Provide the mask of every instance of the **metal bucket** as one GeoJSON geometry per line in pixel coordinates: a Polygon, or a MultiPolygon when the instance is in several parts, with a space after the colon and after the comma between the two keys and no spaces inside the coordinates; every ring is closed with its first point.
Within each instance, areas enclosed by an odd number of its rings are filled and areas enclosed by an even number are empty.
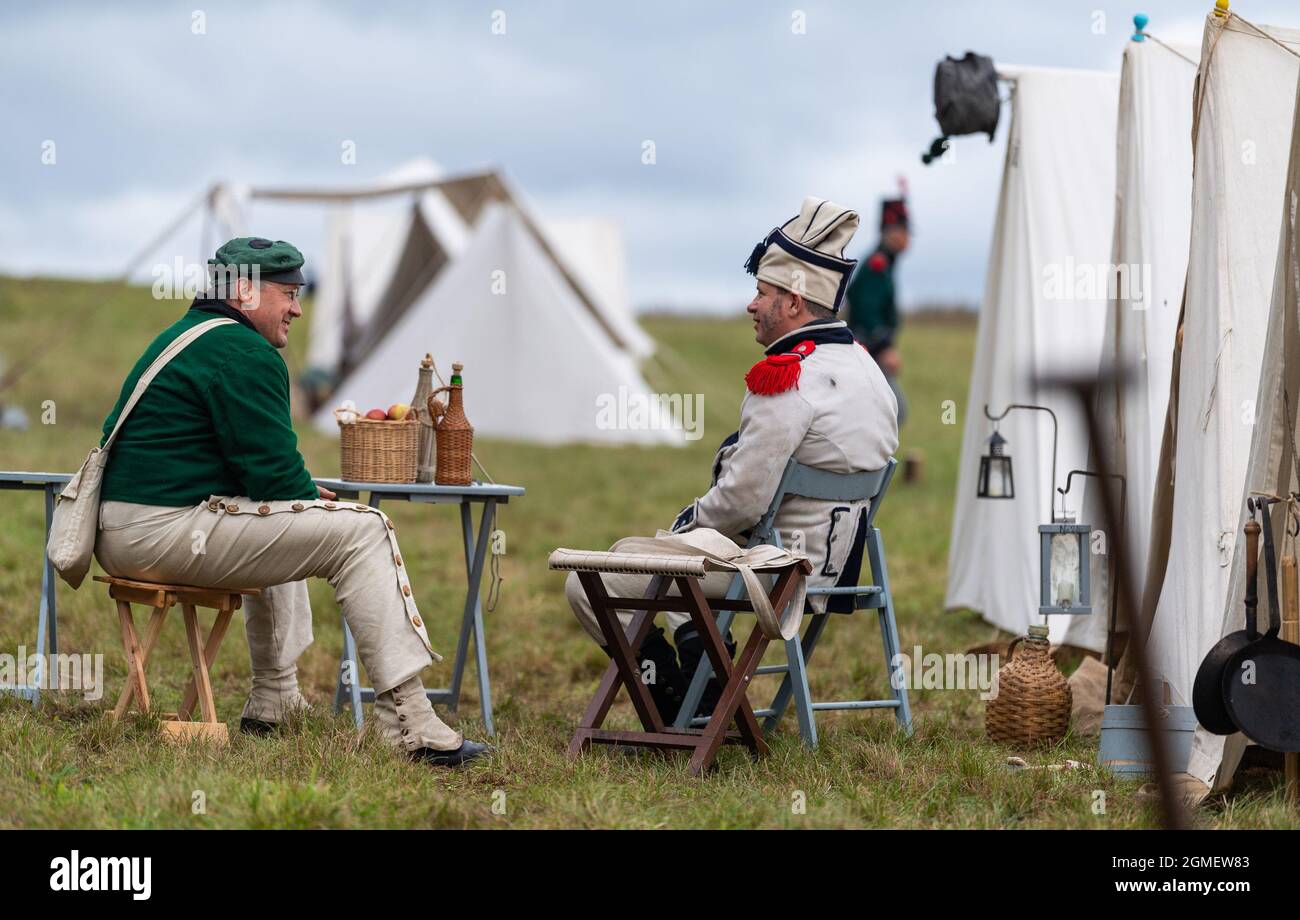
{"type": "MultiPolygon", "coordinates": [[[[1100,734],[1099,763],[1113,774],[1134,777],[1150,774],[1154,771],[1140,706],[1111,704],[1104,707],[1100,734]]],[[[1162,722],[1173,772],[1185,772],[1197,723],[1192,706],[1161,706],[1162,722]]]]}

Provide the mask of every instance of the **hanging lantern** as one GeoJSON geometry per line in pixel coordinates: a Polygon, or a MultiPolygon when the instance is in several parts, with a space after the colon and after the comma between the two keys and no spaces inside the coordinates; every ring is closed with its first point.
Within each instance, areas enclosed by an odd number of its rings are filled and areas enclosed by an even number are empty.
{"type": "Polygon", "coordinates": [[[1090,525],[1075,523],[1073,517],[1063,516],[1052,523],[1039,525],[1041,552],[1040,582],[1041,586],[1039,614],[1087,615],[1092,613],[1090,590],[1089,547],[1090,525]]]}
{"type": "Polygon", "coordinates": [[[977,498],[996,499],[1014,499],[1014,484],[1012,468],[1012,458],[1005,453],[1006,441],[995,428],[988,442],[988,452],[981,457],[977,493],[977,498]]]}

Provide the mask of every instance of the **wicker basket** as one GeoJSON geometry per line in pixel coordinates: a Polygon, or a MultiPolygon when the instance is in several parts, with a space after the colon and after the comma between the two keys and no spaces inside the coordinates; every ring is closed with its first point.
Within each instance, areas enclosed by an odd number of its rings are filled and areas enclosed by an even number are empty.
{"type": "Polygon", "coordinates": [[[410,416],[402,421],[359,419],[349,423],[340,422],[340,466],[342,479],[355,482],[408,483],[416,481],[420,423],[410,416]]]}
{"type": "Polygon", "coordinates": [[[1015,639],[1010,646],[1010,661],[999,670],[996,679],[997,695],[988,702],[986,712],[986,732],[992,741],[1021,747],[1050,744],[1060,741],[1067,733],[1071,716],[1072,692],[1067,681],[1050,657],[1050,647],[1045,627],[1030,626],[1029,635],[1015,639]]]}

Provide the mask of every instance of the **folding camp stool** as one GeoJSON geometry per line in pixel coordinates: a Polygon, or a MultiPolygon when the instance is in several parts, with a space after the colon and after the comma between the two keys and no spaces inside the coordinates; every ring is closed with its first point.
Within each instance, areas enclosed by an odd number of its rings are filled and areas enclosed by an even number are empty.
{"type": "MultiPolygon", "coordinates": [[[[697,556],[656,556],[651,584],[643,598],[609,597],[599,573],[639,571],[628,567],[628,554],[592,552],[576,567],[564,567],[576,571],[613,658],[569,745],[568,754],[574,759],[594,743],[635,746],[661,750],[690,750],[689,775],[700,776],[711,767],[722,743],[744,743],[755,757],[767,754],[767,745],[745,693],[770,641],[756,624],[734,668],[716,624],[713,607],[733,612],[754,610],[748,599],[707,600],[698,580],[706,574],[705,560],[697,556]],[[686,611],[701,633],[707,655],[716,669],[726,678],[719,702],[702,728],[665,726],[642,678],[636,655],[658,611],[686,611]],[[626,687],[644,731],[605,729],[601,727],[622,685],[626,687]],[[616,612],[621,609],[635,611],[625,634],[616,612]],[[671,584],[678,586],[679,597],[667,595],[671,584]],[[734,719],[738,731],[727,731],[734,719]]],[[[766,570],[776,577],[768,595],[775,611],[782,612],[811,568],[802,558],[777,570],[766,570]]]]}
{"type": "MultiPolygon", "coordinates": [[[[830,595],[825,613],[808,616],[802,640],[797,637],[785,642],[786,664],[758,667],[756,674],[785,674],[771,706],[754,714],[764,720],[765,731],[773,730],[793,698],[801,736],[808,747],[816,749],[818,742],[814,712],[828,710],[893,709],[898,726],[910,736],[912,721],[906,686],[898,676],[900,644],[880,531],[873,523],[898,464],[892,459],[880,470],[838,474],[806,466],[790,458],[769,507],[751,533],[750,546],[766,543],[781,546],[781,537],[773,522],[786,495],[838,502],[869,501],[854,537],[854,546],[841,576],[844,587],[808,588],[808,595],[830,595]],[[869,608],[877,611],[892,694],[891,698],[821,702],[813,702],[807,678],[807,664],[831,616],[869,608]],[[864,550],[870,566],[873,585],[859,585],[864,550]]],[[[682,704],[675,727],[707,723],[707,717],[695,717],[706,685],[716,666],[701,660],[682,704]]],[[[716,625],[718,632],[725,633],[735,615],[716,600],[713,606],[720,610],[716,625]]],[[[744,592],[739,576],[733,579],[725,598],[737,598],[744,592]]]]}
{"type": "Polygon", "coordinates": [[[138,581],[108,576],[95,576],[94,581],[109,584],[109,596],[116,602],[128,667],[127,682],[112,713],[114,720],[122,717],[134,701],[141,712],[148,712],[151,706],[146,677],[146,666],[168,612],[177,602],[182,606],[193,674],[185,690],[177,713],[161,713],[163,735],[170,740],[200,738],[224,745],[228,740],[227,726],[217,718],[209,671],[235,611],[242,606],[242,594],[259,595],[260,589],[215,589],[138,581]],[[154,609],[142,642],[135,627],[132,604],[141,604],[154,609]],[[213,626],[205,641],[198,623],[197,607],[211,608],[217,611],[213,626]],[[196,701],[200,708],[201,720],[190,720],[196,701]]]}

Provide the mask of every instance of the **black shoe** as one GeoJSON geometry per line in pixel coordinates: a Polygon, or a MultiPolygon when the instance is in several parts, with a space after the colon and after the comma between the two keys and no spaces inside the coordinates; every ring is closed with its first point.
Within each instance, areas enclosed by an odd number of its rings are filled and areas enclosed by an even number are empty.
{"type": "Polygon", "coordinates": [[[669,727],[677,717],[688,685],[679,666],[677,652],[667,640],[662,627],[654,626],[643,641],[637,656],[643,680],[648,673],[644,666],[646,662],[653,662],[653,678],[646,686],[664,724],[669,727]]]}
{"type": "MultiPolygon", "coordinates": [[[[704,646],[694,623],[688,622],[679,626],[673,635],[681,665],[684,686],[689,687],[701,660],[704,656],[704,646]]],[[[715,674],[706,683],[696,716],[710,716],[720,699],[722,686],[715,674]]],[[[724,643],[730,658],[734,661],[737,648],[736,643],[728,630],[724,643]]]]}
{"type": "Polygon", "coordinates": [[[421,748],[411,752],[409,756],[416,760],[433,766],[458,767],[491,753],[494,749],[489,745],[464,739],[460,747],[454,750],[439,750],[428,748],[421,748]]]}
{"type": "Polygon", "coordinates": [[[279,727],[279,723],[270,722],[244,717],[240,721],[240,732],[249,735],[257,737],[266,737],[277,731],[279,727]]]}

